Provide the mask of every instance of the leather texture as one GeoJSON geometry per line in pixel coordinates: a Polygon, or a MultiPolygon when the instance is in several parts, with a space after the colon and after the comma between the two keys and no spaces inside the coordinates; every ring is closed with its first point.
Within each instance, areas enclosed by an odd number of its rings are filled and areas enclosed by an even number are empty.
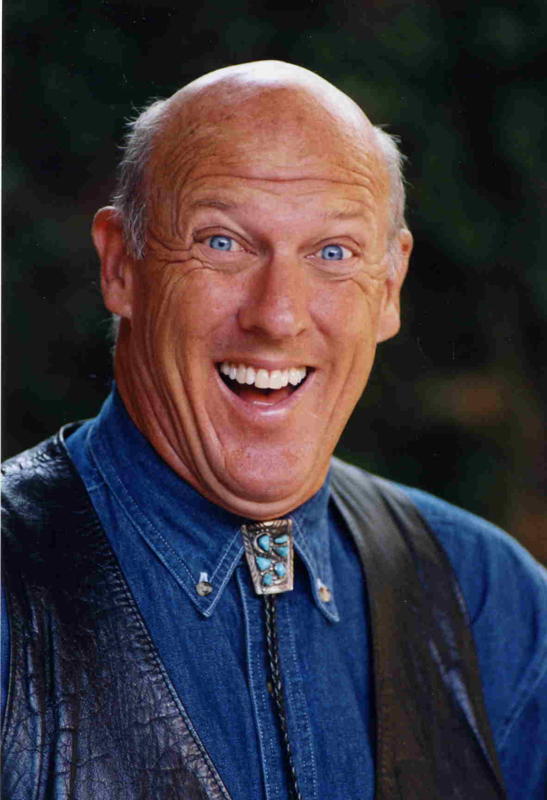
{"type": "MultiPolygon", "coordinates": [[[[230,798],[172,687],[85,490],[58,435],[4,465],[5,525],[4,562],[11,631],[10,687],[4,724],[4,766],[3,797],[7,800],[183,800],[230,798]]],[[[336,502],[354,537],[364,565],[371,615],[377,722],[377,800],[487,800],[505,797],[483,703],[474,649],[458,588],[448,561],[411,502],[389,484],[335,460],[332,481],[336,502]]]]}
{"type": "Polygon", "coordinates": [[[401,490],[387,482],[334,459],[332,473],[332,486],[334,497],[355,541],[364,566],[371,623],[376,713],[376,800],[493,800],[507,797],[485,709],[475,649],[462,596],[447,556],[415,507],[401,490]]]}
{"type": "Polygon", "coordinates": [[[66,800],[218,800],[230,797],[191,725],[162,666],[83,485],[58,437],[4,465],[4,561],[11,633],[11,675],[5,720],[3,798],[7,800],[66,800]]]}

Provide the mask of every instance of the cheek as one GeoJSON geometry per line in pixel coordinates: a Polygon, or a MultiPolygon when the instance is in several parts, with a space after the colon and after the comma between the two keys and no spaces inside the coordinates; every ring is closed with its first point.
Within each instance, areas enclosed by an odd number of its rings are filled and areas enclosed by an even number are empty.
{"type": "Polygon", "coordinates": [[[180,284],[175,275],[167,276],[158,274],[155,281],[153,276],[148,276],[139,286],[137,313],[133,316],[137,326],[134,331],[138,340],[144,340],[144,345],[153,358],[154,352],[169,333],[180,314],[181,297],[180,284]]]}
{"type": "Polygon", "coordinates": [[[172,268],[169,273],[157,274],[143,283],[137,317],[145,321],[142,333],[147,340],[149,351],[160,349],[168,357],[185,356],[201,344],[208,346],[214,345],[216,338],[220,341],[232,322],[237,318],[237,312],[241,299],[241,288],[235,276],[227,276],[202,267],[181,272],[172,268]]]}
{"type": "Polygon", "coordinates": [[[240,276],[229,275],[206,268],[202,268],[185,277],[179,284],[173,294],[171,305],[171,313],[178,318],[180,326],[184,326],[185,335],[195,338],[207,337],[215,330],[236,319],[238,310],[243,302],[243,292],[240,276]]]}
{"type": "Polygon", "coordinates": [[[373,291],[373,287],[367,287],[355,280],[351,279],[346,281],[334,282],[326,285],[321,292],[316,293],[313,305],[313,315],[318,327],[332,339],[339,341],[342,347],[350,347],[372,335],[378,315],[378,302],[373,291]]]}

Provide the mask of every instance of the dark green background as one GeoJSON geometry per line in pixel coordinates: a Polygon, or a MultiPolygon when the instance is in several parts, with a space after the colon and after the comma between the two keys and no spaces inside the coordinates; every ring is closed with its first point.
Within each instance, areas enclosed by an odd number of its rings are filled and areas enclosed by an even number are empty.
{"type": "Polygon", "coordinates": [[[231,63],[272,57],[292,61],[319,72],[361,103],[373,121],[400,135],[408,158],[409,220],[416,242],[411,272],[404,293],[404,327],[398,339],[381,346],[371,383],[340,444],[341,455],[398,480],[420,486],[467,507],[507,527],[540,557],[546,557],[545,442],[545,345],[547,224],[542,218],[546,192],[544,86],[540,85],[540,63],[547,25],[547,5],[541,0],[519,3],[302,2],[296,9],[290,3],[204,0],[200,3],[60,2],[56,0],[7,0],[4,5],[5,114],[4,201],[4,455],[10,454],[41,439],[65,421],[94,414],[111,381],[107,320],[97,286],[97,265],[88,234],[92,213],[109,198],[124,119],[151,98],[167,95],[201,73],[231,63]]]}

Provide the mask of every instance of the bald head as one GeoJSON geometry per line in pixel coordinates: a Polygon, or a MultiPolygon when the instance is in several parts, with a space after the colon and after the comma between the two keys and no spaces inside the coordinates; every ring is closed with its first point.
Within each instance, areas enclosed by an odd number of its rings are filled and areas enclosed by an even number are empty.
{"type": "Polygon", "coordinates": [[[264,153],[263,164],[257,166],[257,177],[269,178],[290,176],[291,168],[296,162],[305,172],[307,162],[334,160],[348,169],[348,175],[363,158],[372,161],[370,174],[385,184],[388,195],[392,234],[403,226],[404,193],[401,175],[401,158],[393,138],[372,125],[361,109],[350,98],[324,79],[306,69],[279,61],[263,61],[227,67],[202,76],[181,89],[168,99],[155,102],[141,113],[130,125],[124,157],[121,163],[115,204],[122,215],[127,245],[134,256],[143,257],[147,223],[154,207],[170,191],[183,184],[190,171],[198,169],[197,161],[222,153],[223,163],[234,162],[247,150],[250,138],[258,150],[264,153]],[[271,163],[275,158],[276,177],[271,174],[271,163]],[[285,155],[273,156],[282,147],[285,155]]]}
{"type": "Polygon", "coordinates": [[[294,120],[308,123],[314,119],[321,125],[334,125],[349,135],[364,137],[372,133],[372,126],[360,108],[350,98],[324,79],[304,68],[278,61],[260,61],[223,68],[201,77],[181,89],[166,101],[169,112],[174,114],[186,112],[196,120],[216,124],[235,121],[253,124],[259,122],[262,127],[269,129],[294,120]]]}

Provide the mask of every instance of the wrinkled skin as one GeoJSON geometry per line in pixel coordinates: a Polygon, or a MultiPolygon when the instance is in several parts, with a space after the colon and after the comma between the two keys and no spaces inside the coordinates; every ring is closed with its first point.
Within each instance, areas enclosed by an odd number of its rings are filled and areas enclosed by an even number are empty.
{"type": "Polygon", "coordinates": [[[266,61],[214,72],[183,89],[170,100],[169,113],[155,142],[146,177],[149,200],[147,246],[143,260],[132,259],[125,249],[118,213],[110,207],[97,212],[93,236],[102,262],[102,286],[106,307],[122,317],[115,364],[116,381],[130,415],[164,460],[207,498],[235,513],[259,520],[285,515],[316,492],[324,481],[332,451],[367,381],[378,342],[395,334],[399,325],[399,295],[412,243],[407,229],[397,232],[389,250],[388,177],[369,122],[351,101],[317,76],[295,67],[266,61]],[[308,378],[292,393],[233,392],[220,377],[218,367],[223,362],[273,369],[307,366],[308,378]],[[338,244],[340,259],[326,260],[324,247],[338,244]]]}

